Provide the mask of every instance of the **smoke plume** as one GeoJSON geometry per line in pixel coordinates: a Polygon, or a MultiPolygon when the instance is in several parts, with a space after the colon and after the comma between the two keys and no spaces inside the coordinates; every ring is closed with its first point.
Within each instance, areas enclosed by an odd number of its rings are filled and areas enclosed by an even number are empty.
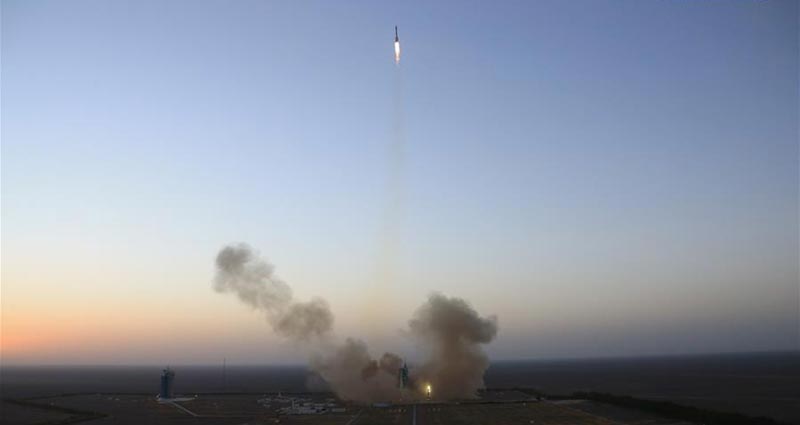
{"type": "Polygon", "coordinates": [[[316,353],[311,357],[310,368],[317,373],[340,398],[348,400],[371,402],[397,399],[401,394],[397,384],[398,369],[402,366],[402,360],[396,354],[386,353],[378,360],[373,359],[365,342],[348,337],[343,344],[326,352],[316,353]]]}
{"type": "Polygon", "coordinates": [[[398,372],[404,362],[398,354],[385,353],[379,358],[373,358],[365,342],[348,337],[341,345],[331,344],[328,337],[332,329],[334,317],[326,301],[321,298],[314,298],[307,302],[294,301],[290,287],[275,276],[273,266],[258,257],[248,245],[240,244],[223,248],[216,258],[217,271],[214,286],[218,292],[234,292],[244,304],[264,312],[276,333],[293,340],[304,342],[310,353],[310,366],[341,399],[365,402],[425,398],[425,387],[430,384],[435,399],[473,398],[483,385],[483,375],[490,363],[481,346],[490,343],[497,334],[497,319],[493,316],[483,318],[464,300],[434,293],[417,309],[409,323],[409,334],[414,338],[426,357],[423,363],[411,367],[411,383],[404,389],[398,387],[398,372]]]}
{"type": "Polygon", "coordinates": [[[483,388],[483,375],[489,364],[488,358],[481,348],[481,344],[487,344],[493,340],[497,332],[497,320],[495,316],[483,318],[464,300],[457,298],[450,298],[435,293],[430,296],[426,303],[419,307],[414,316],[409,322],[411,333],[428,349],[429,358],[412,377],[416,380],[431,384],[436,392],[436,397],[446,399],[474,397],[477,389],[483,388]]]}
{"type": "Polygon", "coordinates": [[[219,292],[234,292],[242,302],[265,313],[274,330],[279,334],[290,339],[305,341],[313,337],[319,337],[329,332],[332,328],[334,318],[326,301],[320,298],[315,298],[308,302],[294,302],[291,287],[274,275],[274,267],[256,256],[247,244],[239,244],[235,246],[227,246],[218,253],[216,260],[217,271],[214,288],[219,292]]]}

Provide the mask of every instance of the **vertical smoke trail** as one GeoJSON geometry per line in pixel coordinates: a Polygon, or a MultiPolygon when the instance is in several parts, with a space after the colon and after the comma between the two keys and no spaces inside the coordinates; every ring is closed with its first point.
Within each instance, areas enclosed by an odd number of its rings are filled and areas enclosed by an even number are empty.
{"type": "MultiPolygon", "coordinates": [[[[404,106],[404,83],[402,70],[398,65],[394,70],[391,138],[386,151],[385,195],[380,232],[378,238],[379,247],[375,265],[375,281],[367,294],[367,301],[365,309],[369,322],[378,326],[385,324],[387,312],[386,306],[381,307],[379,301],[393,298],[398,284],[402,261],[402,238],[405,215],[406,181],[405,171],[406,165],[406,132],[404,106]]],[[[380,328],[374,328],[371,333],[381,332],[380,328]]]]}
{"type": "Polygon", "coordinates": [[[395,74],[393,114],[394,118],[392,133],[392,139],[387,152],[387,170],[386,189],[387,199],[384,212],[382,258],[388,283],[396,283],[398,264],[398,259],[400,252],[402,229],[405,216],[405,169],[406,139],[403,91],[403,76],[401,70],[397,68],[395,74]]]}

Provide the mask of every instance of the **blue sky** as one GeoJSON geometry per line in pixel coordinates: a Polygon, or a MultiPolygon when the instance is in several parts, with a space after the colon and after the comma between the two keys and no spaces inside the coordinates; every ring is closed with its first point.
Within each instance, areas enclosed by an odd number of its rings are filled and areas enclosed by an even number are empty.
{"type": "Polygon", "coordinates": [[[40,340],[3,355],[17,361],[127,362],[133,360],[203,362],[224,354],[244,362],[288,360],[292,356],[256,314],[211,291],[214,254],[224,243],[246,241],[268,258],[300,297],[327,297],[337,315],[337,331],[402,351],[396,331],[431,290],[466,298],[482,313],[499,315],[500,337],[488,350],[496,358],[543,357],[798,349],[798,4],[793,1],[632,1],[418,2],[2,1],[2,176],[3,326],[5,338],[64,322],[62,353],[40,340]],[[109,315],[143,338],[107,351],[87,348],[86,339],[108,337],[94,326],[109,315]],[[197,347],[190,356],[151,342],[178,334],[197,347]],[[399,68],[393,64],[393,25],[399,26],[404,55],[399,68]],[[151,318],[169,310],[170,326],[152,328],[151,318]],[[394,152],[398,119],[403,133],[401,155],[394,152]]]}

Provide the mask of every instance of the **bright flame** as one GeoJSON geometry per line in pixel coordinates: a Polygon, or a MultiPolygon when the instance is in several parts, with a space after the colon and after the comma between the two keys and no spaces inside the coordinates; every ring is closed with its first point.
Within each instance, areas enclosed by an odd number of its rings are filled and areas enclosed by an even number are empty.
{"type": "Polygon", "coordinates": [[[399,64],[401,51],[400,49],[400,45],[399,41],[395,41],[394,43],[395,57],[395,62],[399,64]]]}
{"type": "Polygon", "coordinates": [[[429,399],[431,396],[432,392],[432,388],[430,384],[426,384],[426,395],[429,399]]]}

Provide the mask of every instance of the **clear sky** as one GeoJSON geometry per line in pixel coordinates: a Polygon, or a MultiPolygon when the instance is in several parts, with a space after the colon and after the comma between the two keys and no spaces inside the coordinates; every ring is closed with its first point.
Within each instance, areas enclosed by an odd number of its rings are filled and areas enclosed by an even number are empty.
{"type": "Polygon", "coordinates": [[[327,299],[336,315],[336,333],[367,338],[376,349],[412,350],[399,329],[431,290],[465,298],[482,314],[498,314],[500,333],[488,350],[494,359],[798,349],[798,2],[789,0],[518,1],[514,2],[2,1],[2,359],[4,363],[212,363],[271,363],[299,361],[295,349],[274,336],[261,315],[212,290],[214,255],[225,243],[245,241],[261,252],[302,300],[316,294],[327,299]],[[393,62],[394,25],[399,25],[404,57],[398,69],[393,62]],[[398,121],[405,136],[401,150],[396,149],[398,121]]]}

